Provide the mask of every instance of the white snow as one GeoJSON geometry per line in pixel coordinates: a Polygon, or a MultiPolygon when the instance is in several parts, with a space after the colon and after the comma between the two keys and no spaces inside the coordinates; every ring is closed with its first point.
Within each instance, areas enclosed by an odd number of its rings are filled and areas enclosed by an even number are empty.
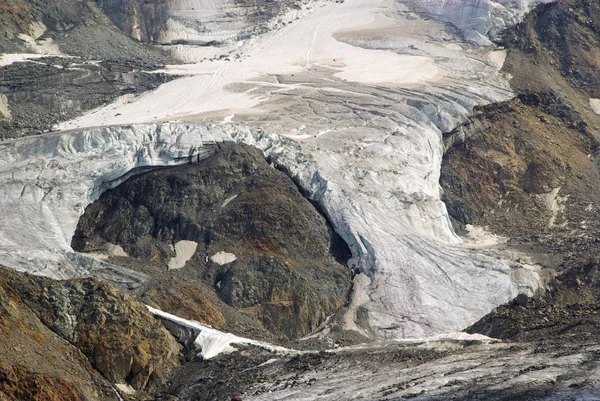
{"type": "Polygon", "coordinates": [[[128,384],[119,383],[114,386],[120,391],[125,394],[130,395],[132,395],[136,393],[136,390],[128,384]]]}
{"type": "Polygon", "coordinates": [[[558,195],[561,188],[557,187],[548,193],[544,194],[537,195],[538,199],[540,199],[543,204],[550,213],[548,224],[548,228],[552,228],[554,226],[559,214],[563,213],[566,207],[566,201],[568,200],[568,196],[563,197],[558,195]]]}
{"type": "Polygon", "coordinates": [[[114,256],[127,257],[129,256],[120,245],[118,245],[107,243],[106,246],[107,250],[110,254],[114,256]]]}
{"type": "Polygon", "coordinates": [[[11,120],[12,118],[12,114],[9,108],[8,99],[4,94],[0,94],[0,119],[4,119],[11,120]]]}
{"type": "Polygon", "coordinates": [[[175,257],[171,258],[168,263],[168,269],[170,270],[183,268],[196,251],[198,243],[194,241],[183,240],[177,242],[174,247],[175,253],[176,253],[175,257]]]}
{"type": "Polygon", "coordinates": [[[29,28],[29,34],[21,34],[17,35],[21,40],[25,41],[30,50],[35,54],[48,55],[60,55],[62,54],[57,44],[55,44],[51,38],[41,39],[42,35],[46,32],[47,28],[42,22],[33,22],[29,28]]]}
{"type": "Polygon", "coordinates": [[[38,58],[47,57],[47,55],[41,54],[16,53],[15,53],[5,54],[0,55],[0,67],[6,66],[14,63],[21,62],[29,60],[34,60],[38,58]]]}
{"type": "Polygon", "coordinates": [[[600,115],[600,99],[592,98],[590,98],[589,101],[591,107],[594,112],[600,115]]]}
{"type": "Polygon", "coordinates": [[[119,184],[126,173],[137,167],[181,164],[210,154],[217,143],[231,138],[220,129],[181,125],[148,126],[104,128],[78,132],[50,134],[0,142],[0,208],[2,215],[0,222],[0,265],[61,279],[88,275],[94,263],[81,265],[82,258],[75,255],[70,245],[78,220],[87,205],[99,197],[104,190],[119,184]]]}
{"type": "Polygon", "coordinates": [[[402,55],[392,52],[353,46],[335,39],[334,35],[343,28],[344,33],[370,25],[380,7],[368,0],[353,0],[340,4],[330,4],[279,30],[268,33],[258,41],[252,42],[244,51],[245,57],[238,62],[220,60],[170,68],[165,71],[177,74],[186,73],[195,75],[170,82],[132,103],[117,102],[76,119],[57,125],[58,129],[114,124],[145,122],[166,118],[173,119],[188,115],[214,111],[251,108],[268,99],[268,95],[259,95],[250,90],[240,93],[226,89],[234,83],[253,80],[265,75],[304,73],[314,67],[328,68],[332,76],[360,83],[388,83],[396,85],[435,82],[445,75],[444,69],[434,62],[432,57],[402,55]]]}
{"type": "Polygon", "coordinates": [[[236,351],[235,344],[250,345],[265,349],[272,352],[283,353],[299,353],[298,351],[294,351],[286,348],[237,336],[214,329],[207,325],[194,321],[187,320],[151,307],[147,306],[148,310],[153,314],[182,326],[198,330],[199,334],[194,342],[195,345],[204,359],[210,359],[222,353],[230,353],[236,351]]]}
{"type": "Polygon", "coordinates": [[[488,231],[487,227],[483,227],[475,226],[468,224],[465,227],[467,234],[468,241],[467,245],[479,247],[488,247],[496,245],[507,242],[509,238],[505,238],[494,234],[488,231]]]}
{"type": "Polygon", "coordinates": [[[226,199],[221,206],[221,208],[223,208],[229,204],[230,202],[236,198],[237,198],[238,194],[234,195],[226,199]]]}
{"type": "Polygon", "coordinates": [[[219,252],[210,257],[211,261],[220,265],[223,265],[231,263],[237,259],[236,255],[231,253],[221,251],[219,252]]]}

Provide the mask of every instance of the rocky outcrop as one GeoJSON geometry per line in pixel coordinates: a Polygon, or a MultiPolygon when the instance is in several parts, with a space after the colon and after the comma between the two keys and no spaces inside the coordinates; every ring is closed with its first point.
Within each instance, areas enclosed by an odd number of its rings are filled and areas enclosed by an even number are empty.
{"type": "Polygon", "coordinates": [[[37,134],[51,129],[54,124],[77,116],[88,110],[102,105],[122,95],[134,95],[154,88],[170,79],[163,74],[153,74],[140,71],[140,69],[150,70],[155,67],[146,62],[129,62],[125,60],[102,61],[92,62],[79,58],[46,57],[34,60],[20,62],[0,68],[0,96],[5,102],[5,108],[8,112],[3,117],[0,112],[0,139],[6,139],[31,134],[37,134]]]}
{"type": "Polygon", "coordinates": [[[506,34],[504,42],[509,49],[504,69],[515,77],[510,81],[519,95],[517,99],[504,103],[478,108],[471,120],[445,136],[449,147],[444,159],[441,182],[450,214],[462,224],[488,224],[504,234],[530,236],[532,232],[543,234],[550,228],[554,234],[570,232],[578,222],[589,219],[586,214],[595,214],[595,201],[600,193],[597,179],[598,169],[595,161],[598,149],[597,135],[600,129],[600,119],[589,106],[589,98],[595,96],[600,79],[597,59],[594,55],[600,48],[600,30],[597,26],[600,16],[600,7],[594,3],[576,0],[541,6],[520,24],[506,34]],[[451,146],[460,137],[459,146],[451,146]],[[574,57],[581,61],[575,64],[574,57]]]}
{"type": "Polygon", "coordinates": [[[148,312],[146,307],[118,290],[93,279],[85,279],[61,282],[4,270],[2,279],[19,294],[20,299],[33,311],[43,324],[59,336],[73,345],[83,353],[93,368],[113,383],[128,384],[136,390],[147,390],[163,384],[174,368],[178,366],[181,347],[162,325],[148,312]]]}
{"type": "Polygon", "coordinates": [[[0,400],[5,401],[11,400],[32,401],[37,400],[60,401],[85,401],[84,397],[71,381],[63,379],[42,373],[32,372],[21,366],[17,365],[16,366],[5,360],[0,358],[0,400]]]}
{"type": "MultiPolygon", "coordinates": [[[[140,175],[103,194],[99,200],[87,208],[79,223],[72,246],[79,251],[94,251],[108,243],[118,244],[132,257],[159,264],[158,271],[145,271],[156,276],[169,274],[177,281],[202,283],[212,289],[224,303],[258,319],[267,330],[281,336],[299,337],[312,331],[330,315],[346,303],[350,282],[350,271],[342,264],[350,256],[346,246],[317,211],[300,193],[290,179],[267,163],[260,151],[244,145],[222,144],[217,154],[204,161],[140,175]],[[176,272],[167,272],[169,262],[177,255],[177,245],[182,241],[191,241],[197,245],[190,259],[176,272]]],[[[163,306],[165,298],[155,291],[147,290],[144,296],[163,306]]],[[[209,323],[222,325],[220,313],[209,313],[209,323]]],[[[203,308],[209,298],[194,298],[196,308],[203,308]]],[[[120,258],[113,263],[127,263],[127,258],[120,258]]],[[[180,307],[168,312],[178,314],[180,307]]]]}
{"type": "Polygon", "coordinates": [[[427,14],[451,24],[461,31],[467,41],[471,41],[481,45],[492,45],[490,38],[497,38],[506,28],[515,24],[528,12],[540,3],[546,3],[554,0],[445,0],[403,0],[416,10],[427,14]]]}
{"type": "Polygon", "coordinates": [[[0,53],[23,53],[54,54],[63,53],[84,58],[99,60],[106,59],[116,59],[132,61],[142,59],[146,62],[162,64],[170,59],[165,54],[155,49],[145,46],[134,40],[115,27],[108,17],[100,10],[95,2],[82,2],[74,0],[6,0],[0,6],[0,21],[4,31],[0,38],[0,53]]]}
{"type": "Polygon", "coordinates": [[[97,372],[92,367],[84,355],[67,341],[47,327],[40,318],[40,308],[30,308],[24,302],[24,298],[19,291],[25,289],[19,285],[26,280],[22,274],[2,269],[0,276],[0,344],[0,400],[47,401],[67,401],[118,400],[118,396],[107,381],[97,372]]]}
{"type": "Polygon", "coordinates": [[[166,30],[169,7],[169,0],[163,0],[144,1],[138,0],[98,0],[97,4],[113,22],[117,27],[136,40],[143,42],[158,42],[161,32],[166,30]]]}

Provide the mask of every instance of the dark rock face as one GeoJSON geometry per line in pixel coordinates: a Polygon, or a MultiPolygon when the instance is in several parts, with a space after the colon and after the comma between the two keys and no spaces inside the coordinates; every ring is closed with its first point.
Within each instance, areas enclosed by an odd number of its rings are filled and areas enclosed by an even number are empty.
{"type": "MultiPolygon", "coordinates": [[[[559,72],[569,83],[573,87],[586,93],[591,97],[600,97],[600,73],[598,69],[598,61],[600,57],[600,4],[592,0],[569,0],[539,6],[536,10],[529,15],[526,20],[505,34],[505,44],[520,53],[528,56],[531,61],[549,64],[559,72]]],[[[527,85],[526,79],[537,78],[522,76],[515,81],[516,86],[523,87],[527,85]]],[[[508,68],[515,69],[514,65],[509,61],[508,68]]]]}
{"type": "Polygon", "coordinates": [[[122,95],[138,93],[155,88],[170,79],[166,75],[145,73],[138,70],[142,68],[153,69],[146,63],[133,63],[117,60],[91,63],[79,58],[61,58],[49,57],[29,62],[16,63],[0,69],[0,95],[6,98],[10,112],[10,118],[3,118],[0,114],[0,138],[11,138],[31,134],[35,134],[51,129],[54,124],[77,116],[86,111],[102,105],[122,95]]]}
{"type": "Polygon", "coordinates": [[[67,380],[36,372],[31,372],[21,366],[16,366],[5,360],[0,358],[0,400],[11,400],[32,401],[36,400],[61,401],[83,401],[86,399],[73,384],[67,380]]]}
{"type": "Polygon", "coordinates": [[[181,26],[196,32],[221,35],[224,40],[234,40],[265,32],[269,29],[268,23],[291,8],[298,8],[303,2],[296,0],[264,1],[244,0],[228,0],[212,3],[209,10],[200,9],[201,3],[188,2],[184,3],[165,0],[98,0],[97,4],[116,26],[131,37],[141,42],[167,44],[174,43],[178,44],[211,45],[220,44],[216,40],[200,43],[195,39],[189,40],[184,32],[181,37],[165,35],[168,29],[167,21],[171,19],[181,26]]]}
{"type": "Polygon", "coordinates": [[[3,272],[5,282],[19,293],[20,298],[38,317],[42,323],[60,337],[77,347],[87,358],[92,367],[113,383],[127,383],[137,390],[152,389],[165,383],[166,379],[179,364],[179,356],[181,347],[162,325],[150,314],[145,306],[114,288],[92,279],[73,280],[63,282],[11,272],[3,272]]]}
{"type": "Polygon", "coordinates": [[[109,18],[100,10],[96,2],[83,2],[75,0],[5,0],[0,5],[0,25],[3,29],[3,33],[0,37],[0,53],[31,53],[30,45],[18,35],[31,35],[33,25],[43,24],[47,29],[39,39],[51,39],[63,53],[93,60],[116,59],[131,61],[142,60],[148,63],[161,64],[168,63],[171,59],[162,52],[155,49],[141,44],[116,28],[109,18]]]}
{"type": "Polygon", "coordinates": [[[113,22],[117,27],[130,36],[142,42],[149,42],[154,43],[158,42],[161,30],[166,29],[166,23],[168,16],[168,0],[155,0],[151,1],[143,0],[98,0],[97,4],[113,22]]]}
{"type": "Polygon", "coordinates": [[[573,197],[569,202],[587,206],[599,195],[596,162],[600,119],[589,107],[589,97],[597,96],[600,85],[600,21],[600,5],[596,2],[573,0],[542,5],[526,17],[525,21],[506,33],[504,43],[508,51],[504,70],[514,76],[511,82],[519,97],[515,100],[477,109],[469,122],[455,130],[463,132],[468,138],[464,143],[449,149],[444,159],[441,181],[450,212],[461,223],[494,224],[498,227],[531,225],[541,221],[548,212],[532,195],[548,193],[553,189],[561,187],[560,195],[573,197]],[[501,211],[519,205],[509,213],[501,211]]]}
{"type": "MultiPolygon", "coordinates": [[[[193,257],[173,279],[201,283],[212,288],[222,301],[249,316],[257,318],[265,328],[275,334],[294,338],[309,333],[345,303],[350,285],[350,272],[342,264],[349,256],[348,250],[326,221],[302,195],[287,176],[268,165],[259,151],[243,145],[227,144],[215,155],[200,163],[156,171],[132,178],[113,190],[106,192],[98,201],[87,208],[79,223],[72,245],[79,251],[95,250],[107,242],[121,245],[129,255],[142,260],[158,262],[162,267],[153,273],[159,277],[166,269],[166,263],[174,254],[170,247],[183,239],[199,243],[193,257]],[[211,258],[221,252],[235,255],[236,260],[221,264],[211,258]]],[[[122,258],[117,262],[128,262],[122,258]]]]}

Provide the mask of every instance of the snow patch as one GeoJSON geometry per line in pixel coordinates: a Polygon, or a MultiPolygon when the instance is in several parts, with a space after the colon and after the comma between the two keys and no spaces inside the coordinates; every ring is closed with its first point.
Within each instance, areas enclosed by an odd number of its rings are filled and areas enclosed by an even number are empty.
{"type": "MultiPolygon", "coordinates": [[[[123,173],[138,165],[182,164],[206,149],[200,131],[220,132],[223,139],[245,143],[263,150],[269,160],[284,167],[312,201],[322,209],[352,251],[357,277],[355,310],[366,309],[370,328],[377,338],[424,337],[465,328],[498,305],[509,301],[526,287],[537,287],[538,273],[485,249],[466,246],[453,232],[446,208],[440,198],[439,176],[443,154],[442,133],[465,121],[474,106],[510,99],[513,94],[505,76],[498,71],[499,55],[488,55],[499,48],[482,49],[465,42],[444,25],[408,12],[401,3],[384,0],[347,0],[342,3],[330,2],[283,28],[241,42],[240,59],[219,59],[178,68],[191,76],[176,79],[141,97],[120,100],[61,126],[70,127],[171,120],[205,121],[203,127],[180,124],[120,126],[45,137],[39,140],[19,140],[19,150],[0,148],[0,172],[5,208],[24,229],[10,232],[11,218],[0,220],[0,251],[9,244],[15,249],[67,252],[74,225],[84,206],[106,187],[115,186],[123,173]],[[222,124],[224,117],[234,114],[236,124],[222,124]],[[345,82],[344,75],[359,82],[345,82]],[[291,133],[298,141],[284,138],[291,133]],[[164,134],[177,129],[178,135],[164,134]]],[[[453,14],[463,22],[476,25],[495,17],[485,1],[443,1],[449,14],[463,7],[476,13],[453,14]]],[[[13,252],[5,258],[31,266],[13,252]]]]}
{"type": "Polygon", "coordinates": [[[507,54],[506,50],[500,50],[496,51],[493,51],[488,54],[488,60],[493,66],[499,70],[503,68],[507,55],[507,54]]]}
{"type": "Polygon", "coordinates": [[[536,195],[537,197],[551,214],[548,223],[548,228],[552,228],[555,224],[559,214],[564,212],[566,206],[567,196],[562,197],[558,195],[561,188],[557,187],[550,192],[545,194],[536,195]]]}
{"type": "Polygon", "coordinates": [[[236,255],[232,254],[221,251],[210,257],[211,261],[220,265],[223,265],[231,263],[237,259],[236,255]]]}
{"type": "Polygon", "coordinates": [[[496,245],[507,242],[508,238],[496,235],[488,231],[487,232],[487,227],[479,227],[468,224],[464,227],[467,232],[468,245],[479,247],[487,247],[496,245]]]}
{"type": "Polygon", "coordinates": [[[8,99],[4,94],[0,94],[0,119],[4,118],[5,119],[10,120],[12,119],[12,115],[10,110],[8,106],[8,99]]]}
{"type": "Polygon", "coordinates": [[[195,321],[187,320],[151,307],[146,305],[149,311],[154,315],[175,323],[184,327],[195,329],[200,332],[194,342],[194,344],[204,359],[210,359],[222,353],[227,354],[237,351],[233,345],[237,344],[244,345],[250,345],[265,349],[272,352],[291,354],[296,354],[301,352],[292,350],[282,347],[233,335],[230,333],[224,333],[209,326],[195,321]]]}
{"type": "Polygon", "coordinates": [[[112,244],[107,242],[106,247],[106,248],[109,253],[114,256],[125,257],[129,257],[129,256],[120,245],[112,244]]]}
{"type": "Polygon", "coordinates": [[[0,56],[0,67],[6,66],[14,63],[32,60],[39,58],[46,57],[46,55],[35,54],[23,53],[16,53],[12,54],[4,54],[0,56]]]}
{"type": "Polygon", "coordinates": [[[237,198],[238,194],[234,195],[226,199],[221,206],[221,208],[223,208],[229,204],[230,202],[236,198],[237,198]]]}
{"type": "Polygon", "coordinates": [[[114,386],[120,391],[125,394],[130,395],[134,395],[136,392],[136,390],[128,384],[119,383],[114,386]]]}
{"type": "Polygon", "coordinates": [[[589,103],[591,107],[594,112],[600,115],[600,99],[593,98],[589,98],[589,103]]]}
{"type": "Polygon", "coordinates": [[[171,270],[183,268],[188,261],[189,261],[196,251],[198,243],[194,241],[183,240],[176,243],[174,247],[175,252],[176,256],[170,259],[168,263],[168,269],[171,270]]]}
{"type": "Polygon", "coordinates": [[[23,40],[32,51],[37,54],[50,55],[60,55],[62,54],[57,44],[55,44],[51,38],[40,39],[47,29],[45,25],[41,22],[33,22],[29,28],[29,35],[25,34],[18,34],[19,39],[23,40]]]}

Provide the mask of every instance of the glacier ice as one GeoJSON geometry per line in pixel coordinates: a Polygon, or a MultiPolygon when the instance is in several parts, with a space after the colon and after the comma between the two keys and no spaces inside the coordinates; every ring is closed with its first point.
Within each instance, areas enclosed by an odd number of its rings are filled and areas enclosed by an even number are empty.
{"type": "Polygon", "coordinates": [[[238,141],[260,148],[271,161],[289,174],[322,209],[353,252],[353,267],[358,271],[346,320],[348,327],[378,338],[427,337],[464,328],[498,305],[522,292],[531,293],[537,289],[539,278],[536,268],[462,241],[453,232],[445,206],[440,199],[439,177],[443,148],[441,134],[462,122],[475,106],[513,97],[506,77],[499,71],[503,61],[502,49],[478,46],[458,36],[443,23],[421,18],[412,11],[425,12],[466,31],[470,26],[484,37],[497,26],[514,23],[533,1],[387,1],[347,0],[342,3],[328,2],[290,24],[239,44],[241,60],[205,62],[171,68],[172,72],[187,74],[137,98],[122,99],[60,126],[72,130],[0,143],[0,263],[19,269],[61,278],[94,274],[117,275],[122,280],[141,281],[143,276],[73,252],[69,243],[81,212],[104,190],[119,184],[133,168],[180,164],[209,155],[220,141],[238,141]],[[356,315],[365,310],[371,327],[358,326],[356,315]]]}
{"type": "Polygon", "coordinates": [[[430,15],[443,21],[450,23],[459,29],[464,35],[466,40],[472,41],[480,45],[492,45],[490,38],[495,39],[506,28],[519,22],[525,14],[539,4],[552,2],[556,0],[426,0],[408,0],[404,2],[409,4],[413,9],[430,15]]]}

